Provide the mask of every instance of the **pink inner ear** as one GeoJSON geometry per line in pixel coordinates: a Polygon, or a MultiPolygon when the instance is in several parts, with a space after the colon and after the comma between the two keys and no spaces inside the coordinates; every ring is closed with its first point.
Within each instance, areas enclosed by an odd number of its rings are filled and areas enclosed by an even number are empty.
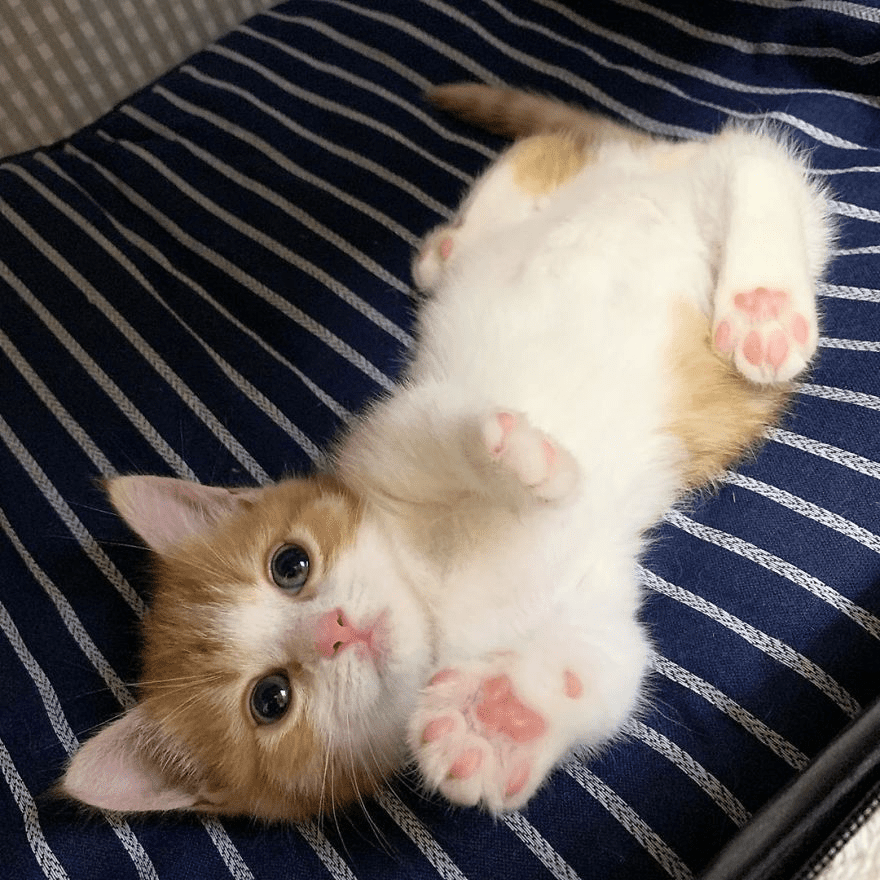
{"type": "Polygon", "coordinates": [[[192,808],[198,798],[192,793],[176,788],[143,752],[145,739],[143,732],[145,725],[142,708],[138,706],[90,740],[75,754],[60,786],[68,796],[101,809],[121,812],[167,810],[192,808]]]}
{"type": "Polygon", "coordinates": [[[193,537],[207,533],[222,520],[247,506],[260,490],[231,490],[226,488],[205,486],[189,481],[157,476],[126,476],[109,481],[108,488],[111,501],[125,521],[153,550],[162,553],[193,537]]]}

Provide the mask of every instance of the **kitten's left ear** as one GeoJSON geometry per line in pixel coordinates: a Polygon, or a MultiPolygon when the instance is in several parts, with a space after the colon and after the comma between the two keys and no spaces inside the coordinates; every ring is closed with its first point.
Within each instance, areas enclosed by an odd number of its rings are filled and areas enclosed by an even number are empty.
{"type": "Polygon", "coordinates": [[[261,493],[261,489],[234,489],[206,486],[190,481],[165,477],[131,475],[108,480],[105,485],[112,504],[130,527],[156,552],[163,553],[186,540],[208,532],[224,519],[251,505],[261,493]]]}
{"type": "Polygon", "coordinates": [[[60,793],[86,804],[108,811],[129,812],[192,809],[199,799],[198,795],[181,787],[170,778],[160,763],[173,763],[174,756],[167,750],[158,749],[152,726],[139,705],[105,728],[82,746],[72,759],[59,785],[60,793]]]}

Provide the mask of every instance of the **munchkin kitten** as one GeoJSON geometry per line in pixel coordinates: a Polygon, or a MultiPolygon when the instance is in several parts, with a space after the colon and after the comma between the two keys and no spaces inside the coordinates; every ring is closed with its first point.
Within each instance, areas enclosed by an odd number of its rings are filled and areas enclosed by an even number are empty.
{"type": "Polygon", "coordinates": [[[547,99],[478,84],[433,89],[431,100],[455,114],[519,139],[478,179],[451,223],[430,232],[413,264],[414,279],[423,291],[415,352],[395,391],[374,402],[336,443],[325,472],[260,488],[214,488],[163,477],[129,476],[108,483],[113,506],[155,553],[156,596],[143,628],[143,671],[138,705],[88,741],[74,757],[60,785],[68,796],[114,812],[177,809],[298,820],[336,809],[371,792],[392,772],[413,760],[426,786],[456,803],[500,811],[522,807],[573,747],[593,748],[614,737],[639,705],[650,648],[640,620],[637,563],[651,525],[688,490],[708,484],[758,440],[781,410],[791,379],[807,366],[818,344],[815,286],[828,260],[832,233],[827,201],[798,154],[772,132],[731,127],[703,142],[672,143],[547,99]]]}

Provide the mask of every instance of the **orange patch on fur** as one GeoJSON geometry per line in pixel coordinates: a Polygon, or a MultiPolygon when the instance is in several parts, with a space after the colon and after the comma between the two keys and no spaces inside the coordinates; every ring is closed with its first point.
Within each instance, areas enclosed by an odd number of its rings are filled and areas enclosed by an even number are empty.
{"type": "Polygon", "coordinates": [[[583,138],[563,133],[534,135],[519,142],[511,149],[509,156],[515,181],[526,192],[535,195],[551,192],[579,172],[590,159],[583,138]]]}
{"type": "Polygon", "coordinates": [[[709,319],[697,308],[679,300],[673,307],[672,334],[669,350],[673,376],[672,415],[668,428],[683,444],[686,454],[682,469],[686,488],[693,489],[710,484],[761,440],[767,426],[773,424],[781,414],[791,390],[791,385],[774,386],[758,385],[747,381],[711,344],[709,319]]]}

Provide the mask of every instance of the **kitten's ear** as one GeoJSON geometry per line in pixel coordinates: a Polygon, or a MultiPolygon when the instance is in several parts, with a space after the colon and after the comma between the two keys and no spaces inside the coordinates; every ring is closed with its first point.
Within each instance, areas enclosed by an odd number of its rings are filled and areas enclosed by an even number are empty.
{"type": "MultiPolygon", "coordinates": [[[[74,756],[59,784],[60,793],[88,805],[109,811],[132,812],[191,809],[199,799],[197,794],[183,789],[162,772],[154,735],[141,706],[136,706],[84,744],[74,756]]],[[[165,749],[164,762],[170,758],[165,749]]]]}
{"type": "Polygon", "coordinates": [[[166,477],[133,475],[110,479],[104,484],[112,504],[129,526],[156,552],[162,553],[190,538],[207,532],[225,518],[252,504],[261,493],[261,489],[234,489],[206,486],[194,482],[166,477]]]}

